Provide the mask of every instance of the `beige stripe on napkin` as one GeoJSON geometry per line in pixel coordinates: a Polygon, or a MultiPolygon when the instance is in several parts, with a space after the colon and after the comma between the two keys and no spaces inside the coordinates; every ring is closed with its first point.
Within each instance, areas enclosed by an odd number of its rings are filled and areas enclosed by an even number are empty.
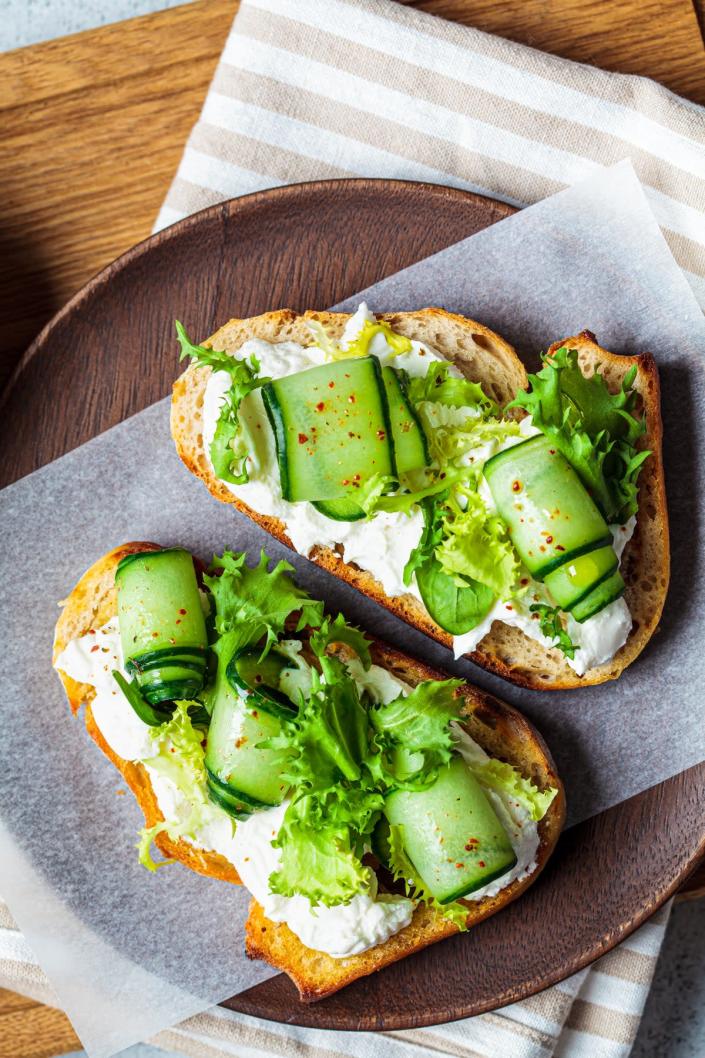
{"type": "Polygon", "coordinates": [[[203,109],[157,224],[162,226],[208,204],[273,185],[331,177],[372,176],[436,181],[487,194],[518,205],[532,203],[629,156],[675,257],[705,306],[705,111],[647,80],[595,70],[384,0],[243,0],[203,109]]]}
{"type": "MultiPolygon", "coordinates": [[[[320,1032],[245,1018],[223,1008],[202,1013],[155,1037],[152,1043],[198,1058],[272,1058],[376,1058],[380,1054],[394,1058],[413,1058],[433,1052],[459,1058],[517,1058],[583,1058],[626,1058],[636,1033],[643,1004],[651,982],[670,909],[668,904],[619,946],[573,978],[507,1008],[450,1024],[384,1034],[320,1032]]],[[[0,900],[0,987],[13,989],[50,1005],[56,1005],[55,995],[4,904],[0,900]]]]}

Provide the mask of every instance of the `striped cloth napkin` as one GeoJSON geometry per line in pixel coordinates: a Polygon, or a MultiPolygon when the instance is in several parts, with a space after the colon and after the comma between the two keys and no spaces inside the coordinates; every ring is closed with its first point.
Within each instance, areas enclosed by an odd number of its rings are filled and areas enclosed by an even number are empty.
{"type": "Polygon", "coordinates": [[[270,186],[322,178],[368,176],[430,181],[472,190],[521,206],[530,204],[629,156],[671,249],[705,309],[705,109],[680,98],[648,79],[608,73],[552,56],[385,0],[243,0],[206,101],[156,225],[158,229],[215,202],[270,186]]]}
{"type": "MultiPolygon", "coordinates": [[[[453,1023],[421,1029],[383,1033],[361,1033],[314,1030],[262,1021],[215,1007],[155,1036],[148,1043],[195,1058],[412,1058],[424,1058],[431,1053],[462,1058],[628,1058],[648,993],[670,911],[670,903],[615,949],[584,970],[540,994],[500,1010],[453,1023]]],[[[8,987],[47,1005],[58,1006],[53,990],[5,905],[0,901],[0,987],[8,987]]]]}
{"type": "MultiPolygon", "coordinates": [[[[409,9],[388,0],[243,0],[199,120],[191,135],[154,230],[214,203],[266,187],[321,178],[368,176],[434,181],[484,193],[519,206],[530,204],[624,158],[631,158],[674,255],[705,309],[705,111],[647,80],[597,71],[409,9]]],[[[341,1033],[272,1024],[216,1008],[160,1033],[150,1043],[198,1058],[265,1058],[418,1058],[431,1052],[473,1058],[627,1058],[641,1018],[670,911],[669,904],[611,953],[557,986],[502,1010],[443,1026],[390,1033],[341,1033]]],[[[0,985],[56,1006],[52,989],[4,905],[0,901],[0,985]]]]}

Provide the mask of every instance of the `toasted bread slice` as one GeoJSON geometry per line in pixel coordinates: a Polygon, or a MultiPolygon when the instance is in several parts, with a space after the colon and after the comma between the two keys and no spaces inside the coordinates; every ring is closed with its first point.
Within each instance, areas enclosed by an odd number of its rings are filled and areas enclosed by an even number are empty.
{"type": "MultiPolygon", "coordinates": [[[[617,677],[641,652],[657,626],[664,603],[669,577],[669,543],[661,445],[662,432],[658,375],[652,355],[619,356],[602,349],[589,331],[551,346],[553,350],[564,344],[579,350],[579,361],[587,375],[598,368],[615,391],[632,365],[638,366],[635,384],[646,412],[647,432],[639,444],[653,452],[641,473],[637,530],[624,555],[623,570],[627,586],[626,599],[635,620],[628,640],[611,661],[577,676],[558,649],[548,649],[519,630],[496,621],[470,658],[476,663],[514,683],[535,689],[568,689],[597,684],[617,677]]],[[[527,383],[526,371],[511,346],[482,324],[431,307],[422,311],[379,315],[399,333],[427,342],[503,406],[527,383]]],[[[202,408],[210,368],[190,366],[174,383],[170,426],[179,457],[217,499],[232,504],[283,543],[292,547],[283,522],[252,510],[215,477],[203,443],[202,408]]],[[[270,342],[295,341],[305,345],[311,341],[307,321],[319,320],[333,338],[339,337],[350,315],[311,311],[301,315],[285,309],[245,320],[231,320],[204,344],[235,354],[248,338],[260,338],[270,342]]],[[[400,618],[450,648],[453,638],[440,628],[413,595],[388,597],[376,579],[329,548],[315,547],[308,558],[369,596],[400,618]]]]}
{"type": "MultiPolygon", "coordinates": [[[[146,542],[133,542],[115,548],[90,567],[63,603],[63,608],[56,626],[53,651],[54,662],[71,640],[87,634],[91,628],[101,628],[117,613],[117,599],[114,581],[116,568],[121,558],[131,553],[158,549],[159,545],[146,542]]],[[[103,737],[93,717],[90,704],[96,693],[91,685],[78,683],[57,669],[74,716],[85,704],[85,724],[90,735],[123,776],[134,795],[144,815],[146,828],[164,820],[154,794],[148,773],[142,764],[124,760],[111,749],[103,737]]],[[[166,857],[180,861],[198,873],[239,884],[240,880],[235,868],[220,854],[199,849],[182,839],[173,842],[163,831],[155,837],[155,844],[166,857]]]]}
{"type": "MultiPolygon", "coordinates": [[[[259,904],[253,899],[246,928],[246,945],[249,956],[264,959],[293,978],[304,1001],[317,1000],[368,974],[458,931],[456,927],[430,908],[418,907],[410,925],[382,944],[362,954],[341,960],[307,948],[286,926],[267,921],[259,904]]],[[[540,735],[525,718],[514,709],[489,694],[467,684],[463,688],[463,727],[490,755],[513,764],[540,789],[555,788],[559,791],[539,826],[540,841],[536,868],[524,879],[513,882],[497,896],[468,904],[468,924],[473,924],[495,913],[525,890],[538,875],[555,847],[565,819],[565,794],[549,752],[540,735]]],[[[87,571],[65,601],[55,630],[54,661],[72,639],[85,634],[93,627],[101,627],[116,613],[115,570],[123,555],[159,547],[152,543],[127,543],[106,554],[87,571]]],[[[147,827],[163,820],[145,767],[121,759],[107,745],[93,719],[89,704],[95,692],[90,685],[78,684],[59,671],[73,714],[85,703],[86,728],[102,750],[122,774],[141,806],[147,827]]],[[[165,833],[155,839],[162,852],[199,873],[239,884],[237,872],[220,854],[196,849],[185,840],[171,841],[165,833]]],[[[442,674],[380,642],[371,641],[372,660],[413,686],[424,680],[445,678],[442,674]]]]}
{"type": "MultiPolygon", "coordinates": [[[[339,959],[306,947],[286,925],[268,920],[259,904],[253,899],[246,927],[246,945],[249,956],[263,959],[289,975],[296,985],[303,1001],[311,1002],[325,997],[354,981],[458,932],[458,928],[431,907],[421,905],[416,908],[411,923],[383,944],[357,955],[339,959]]],[[[554,848],[565,820],[565,800],[562,786],[549,752],[540,735],[520,713],[495,697],[469,684],[460,689],[464,698],[463,725],[469,734],[489,755],[510,763],[542,790],[553,786],[559,791],[538,827],[540,840],[536,869],[527,877],[513,882],[497,895],[476,901],[462,901],[468,908],[467,925],[471,927],[496,913],[519,896],[538,876],[554,848]]],[[[443,674],[377,641],[371,651],[373,660],[409,684],[444,678],[443,674]]]]}

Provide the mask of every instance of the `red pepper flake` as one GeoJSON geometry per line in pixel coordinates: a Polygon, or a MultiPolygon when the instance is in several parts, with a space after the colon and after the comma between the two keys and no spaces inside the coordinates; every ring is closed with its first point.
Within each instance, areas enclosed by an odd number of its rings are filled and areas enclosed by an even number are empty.
{"type": "Polygon", "coordinates": [[[380,440],[385,440],[386,436],[386,431],[384,430],[380,429],[376,431],[377,438],[380,440]]]}
{"type": "Polygon", "coordinates": [[[525,586],[529,584],[529,578],[522,578],[519,583],[523,586],[525,586]]]}
{"type": "Polygon", "coordinates": [[[298,436],[298,443],[302,445],[306,443],[308,441],[308,437],[307,435],[303,433],[299,433],[298,436]]]}
{"type": "Polygon", "coordinates": [[[556,454],[556,450],[554,449],[549,449],[549,454],[553,455],[556,454]]]}
{"type": "Polygon", "coordinates": [[[320,412],[324,410],[325,406],[325,402],[321,401],[316,404],[316,410],[320,412]]]}
{"type": "Polygon", "coordinates": [[[513,610],[513,606],[508,604],[504,606],[508,611],[512,611],[513,610]]]}
{"type": "Polygon", "coordinates": [[[357,472],[353,477],[353,482],[359,482],[361,479],[361,475],[357,472]]]}
{"type": "Polygon", "coordinates": [[[512,491],[516,493],[521,492],[523,487],[522,484],[519,480],[515,480],[512,484],[512,491]]]}
{"type": "Polygon", "coordinates": [[[183,608],[180,608],[178,612],[182,616],[187,614],[187,610],[183,608]]]}
{"type": "Polygon", "coordinates": [[[465,846],[466,851],[471,851],[477,848],[479,844],[479,839],[475,837],[469,839],[467,844],[465,846]]]}
{"type": "Polygon", "coordinates": [[[153,638],[158,638],[159,634],[158,631],[155,631],[151,633],[152,637],[153,638]]]}
{"type": "Polygon", "coordinates": [[[347,399],[349,404],[350,403],[352,404],[356,403],[356,398],[355,394],[350,394],[347,399]]]}
{"type": "Polygon", "coordinates": [[[485,861],[481,861],[478,861],[478,866],[482,868],[483,868],[486,866],[485,861]]]}
{"type": "Polygon", "coordinates": [[[175,624],[178,625],[181,623],[181,619],[179,618],[180,619],[176,619],[175,624]]]}
{"type": "Polygon", "coordinates": [[[333,388],[335,387],[335,382],[333,381],[329,381],[328,383],[328,387],[332,389],[333,388]]]}
{"type": "Polygon", "coordinates": [[[239,749],[242,745],[246,743],[247,740],[246,737],[239,737],[235,742],[235,747],[239,749]]]}
{"type": "Polygon", "coordinates": [[[565,551],[565,547],[562,545],[556,545],[556,550],[561,552],[565,551]]]}
{"type": "Polygon", "coordinates": [[[464,867],[464,863],[460,862],[456,862],[455,866],[456,866],[457,869],[461,869],[464,867]]]}
{"type": "Polygon", "coordinates": [[[92,646],[90,652],[92,653],[97,651],[100,649],[99,644],[94,644],[96,645],[92,646]]]}

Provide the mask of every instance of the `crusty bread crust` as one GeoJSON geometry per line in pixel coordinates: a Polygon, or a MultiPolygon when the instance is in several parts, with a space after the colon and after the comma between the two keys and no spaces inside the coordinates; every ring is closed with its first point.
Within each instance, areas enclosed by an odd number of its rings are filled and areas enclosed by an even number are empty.
{"type": "MultiPolygon", "coordinates": [[[[587,331],[552,346],[552,351],[564,344],[579,350],[579,361],[587,375],[599,367],[611,389],[616,390],[632,364],[637,366],[636,387],[646,412],[647,430],[639,445],[652,451],[641,473],[639,497],[640,505],[637,532],[625,550],[623,567],[634,624],[627,642],[609,663],[590,669],[581,678],[571,669],[560,650],[546,648],[517,629],[497,621],[469,658],[484,668],[516,684],[535,689],[560,690],[588,686],[617,678],[645,647],[660,619],[669,580],[669,541],[661,445],[662,435],[658,373],[652,355],[619,356],[599,347],[592,333],[587,331]]],[[[528,384],[525,370],[511,346],[483,325],[434,307],[420,311],[380,315],[395,331],[429,343],[503,406],[528,384]]],[[[202,409],[210,368],[191,366],[178,378],[173,387],[171,430],[179,457],[217,499],[233,505],[284,544],[293,547],[280,520],[255,512],[214,476],[203,442],[202,409]]],[[[281,310],[244,320],[231,320],[204,344],[234,354],[248,338],[260,338],[271,342],[292,341],[309,344],[308,320],[319,320],[333,338],[339,337],[350,315],[324,312],[295,313],[290,310],[281,310]]],[[[451,649],[453,639],[435,623],[418,600],[409,594],[390,598],[371,574],[345,561],[334,549],[315,547],[308,558],[387,608],[390,612],[451,649]]]]}
{"type": "MultiPolygon", "coordinates": [[[[431,908],[417,908],[411,924],[382,945],[355,957],[339,960],[308,948],[284,925],[267,921],[259,904],[253,899],[246,927],[246,950],[251,957],[264,959],[293,978],[304,1001],[317,1000],[376,970],[458,931],[431,908]]],[[[491,695],[469,685],[463,685],[463,724],[470,735],[492,756],[513,764],[540,789],[554,787],[559,791],[539,827],[540,842],[536,869],[526,878],[507,887],[498,896],[469,904],[468,921],[472,925],[491,915],[516,898],[537,877],[555,847],[565,819],[565,796],[555,765],[541,736],[520,713],[491,695]]],[[[155,543],[137,542],[119,546],[100,559],[87,571],[65,601],[55,631],[53,661],[71,640],[103,625],[116,614],[115,570],[122,556],[159,547],[155,543]]],[[[146,769],[117,756],[106,743],[93,719],[90,704],[95,692],[90,685],[79,684],[59,672],[73,714],[85,703],[85,723],[91,736],[124,777],[142,809],[147,827],[163,820],[146,769]]],[[[173,842],[163,833],[155,839],[162,853],[205,875],[239,884],[236,870],[218,853],[196,849],[183,839],[173,842]]],[[[371,641],[372,660],[413,686],[424,680],[444,678],[443,674],[379,641],[371,641]]]]}

